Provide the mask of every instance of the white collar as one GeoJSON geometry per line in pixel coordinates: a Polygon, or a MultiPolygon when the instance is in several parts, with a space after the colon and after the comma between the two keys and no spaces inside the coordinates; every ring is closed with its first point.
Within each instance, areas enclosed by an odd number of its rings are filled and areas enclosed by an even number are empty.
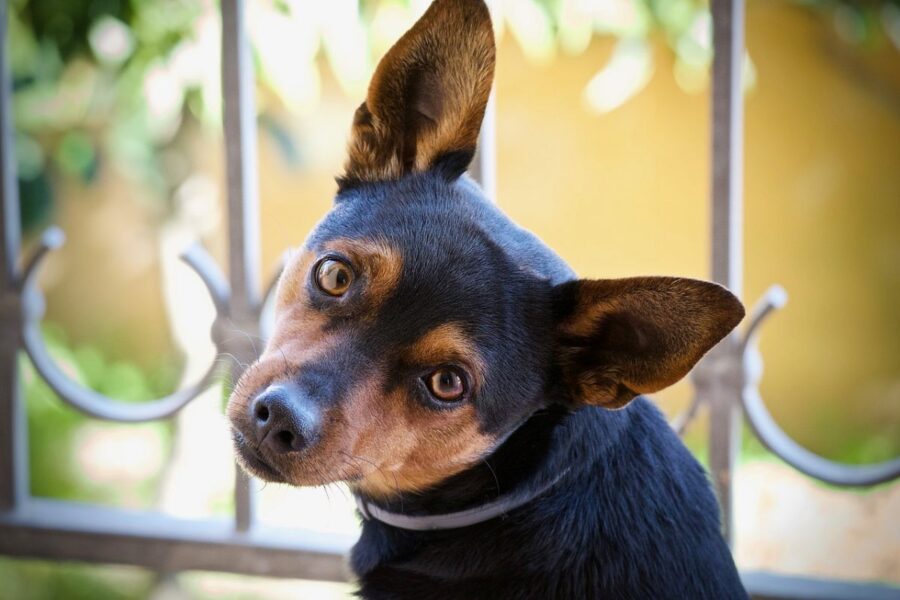
{"type": "Polygon", "coordinates": [[[469,509],[444,514],[406,515],[385,510],[367,501],[354,494],[359,511],[365,520],[375,520],[402,529],[417,531],[442,530],[459,528],[481,523],[505,514],[524,505],[548,491],[560,481],[568,472],[568,467],[538,489],[512,493],[501,496],[495,500],[469,509]]]}

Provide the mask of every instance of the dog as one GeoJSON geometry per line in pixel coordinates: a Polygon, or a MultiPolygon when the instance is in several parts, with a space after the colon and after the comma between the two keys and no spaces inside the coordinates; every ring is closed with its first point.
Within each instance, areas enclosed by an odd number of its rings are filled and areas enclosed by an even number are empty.
{"type": "Polygon", "coordinates": [[[512,223],[464,173],[473,157],[493,78],[495,47],[490,15],[482,0],[437,0],[381,60],[353,120],[348,158],[333,206],[285,268],[275,292],[275,328],[261,357],[240,377],[227,406],[239,463],[260,479],[300,486],[346,482],[357,499],[364,525],[350,560],[363,598],[370,599],[724,599],[747,598],[729,550],[720,533],[718,509],[707,475],[645,395],[673,384],[741,321],[745,309],[729,291],[713,283],[673,277],[642,277],[613,280],[579,280],[567,264],[536,237],[512,223]]]}

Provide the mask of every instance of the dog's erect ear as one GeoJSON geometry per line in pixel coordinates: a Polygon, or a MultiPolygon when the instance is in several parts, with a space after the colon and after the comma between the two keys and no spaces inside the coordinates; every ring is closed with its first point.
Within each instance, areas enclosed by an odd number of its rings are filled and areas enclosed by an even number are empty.
{"type": "Polygon", "coordinates": [[[421,18],[383,57],[372,78],[366,100],[356,111],[349,146],[349,156],[343,181],[375,181],[396,179],[406,173],[426,170],[440,163],[448,177],[458,177],[466,168],[473,157],[492,82],[495,62],[495,47],[490,16],[483,0],[435,0],[421,18]]]}
{"type": "Polygon", "coordinates": [[[664,277],[643,277],[613,280],[581,280],[564,283],[554,289],[558,322],[556,358],[562,385],[573,405],[589,404],[612,408],[623,407],[638,394],[654,392],[673,384],[686,375],[696,362],[735,327],[744,316],[744,308],[736,297],[720,285],[696,280],[664,277]]]}

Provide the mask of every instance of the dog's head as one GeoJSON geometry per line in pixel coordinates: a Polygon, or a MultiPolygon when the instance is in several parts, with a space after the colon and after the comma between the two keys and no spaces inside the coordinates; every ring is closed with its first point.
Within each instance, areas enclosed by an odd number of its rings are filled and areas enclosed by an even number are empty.
{"type": "Polygon", "coordinates": [[[716,284],[684,279],[655,277],[614,280],[577,280],[560,258],[497,211],[464,172],[473,156],[493,77],[495,48],[489,14],[482,0],[436,0],[410,31],[384,56],[353,122],[347,166],[333,208],[286,267],[276,291],[276,327],[261,358],[243,374],[228,404],[238,455],[246,470],[264,479],[306,485],[346,480],[371,497],[428,488],[478,462],[534,411],[550,403],[621,408],[638,394],[656,391],[677,381],[742,319],[743,309],[735,297],[716,284]]]}

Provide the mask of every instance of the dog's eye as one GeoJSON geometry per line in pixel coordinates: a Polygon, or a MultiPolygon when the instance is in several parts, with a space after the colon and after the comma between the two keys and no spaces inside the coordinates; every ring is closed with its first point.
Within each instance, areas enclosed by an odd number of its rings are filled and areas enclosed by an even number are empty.
{"type": "Polygon", "coordinates": [[[466,386],[463,378],[457,369],[450,367],[441,367],[433,372],[425,378],[425,382],[431,394],[437,399],[446,402],[453,402],[458,400],[466,393],[466,386]]]}
{"type": "Polygon", "coordinates": [[[353,273],[349,266],[345,262],[332,258],[321,260],[316,271],[316,282],[319,288],[326,293],[333,296],[341,296],[348,290],[353,280],[353,273]]]}

